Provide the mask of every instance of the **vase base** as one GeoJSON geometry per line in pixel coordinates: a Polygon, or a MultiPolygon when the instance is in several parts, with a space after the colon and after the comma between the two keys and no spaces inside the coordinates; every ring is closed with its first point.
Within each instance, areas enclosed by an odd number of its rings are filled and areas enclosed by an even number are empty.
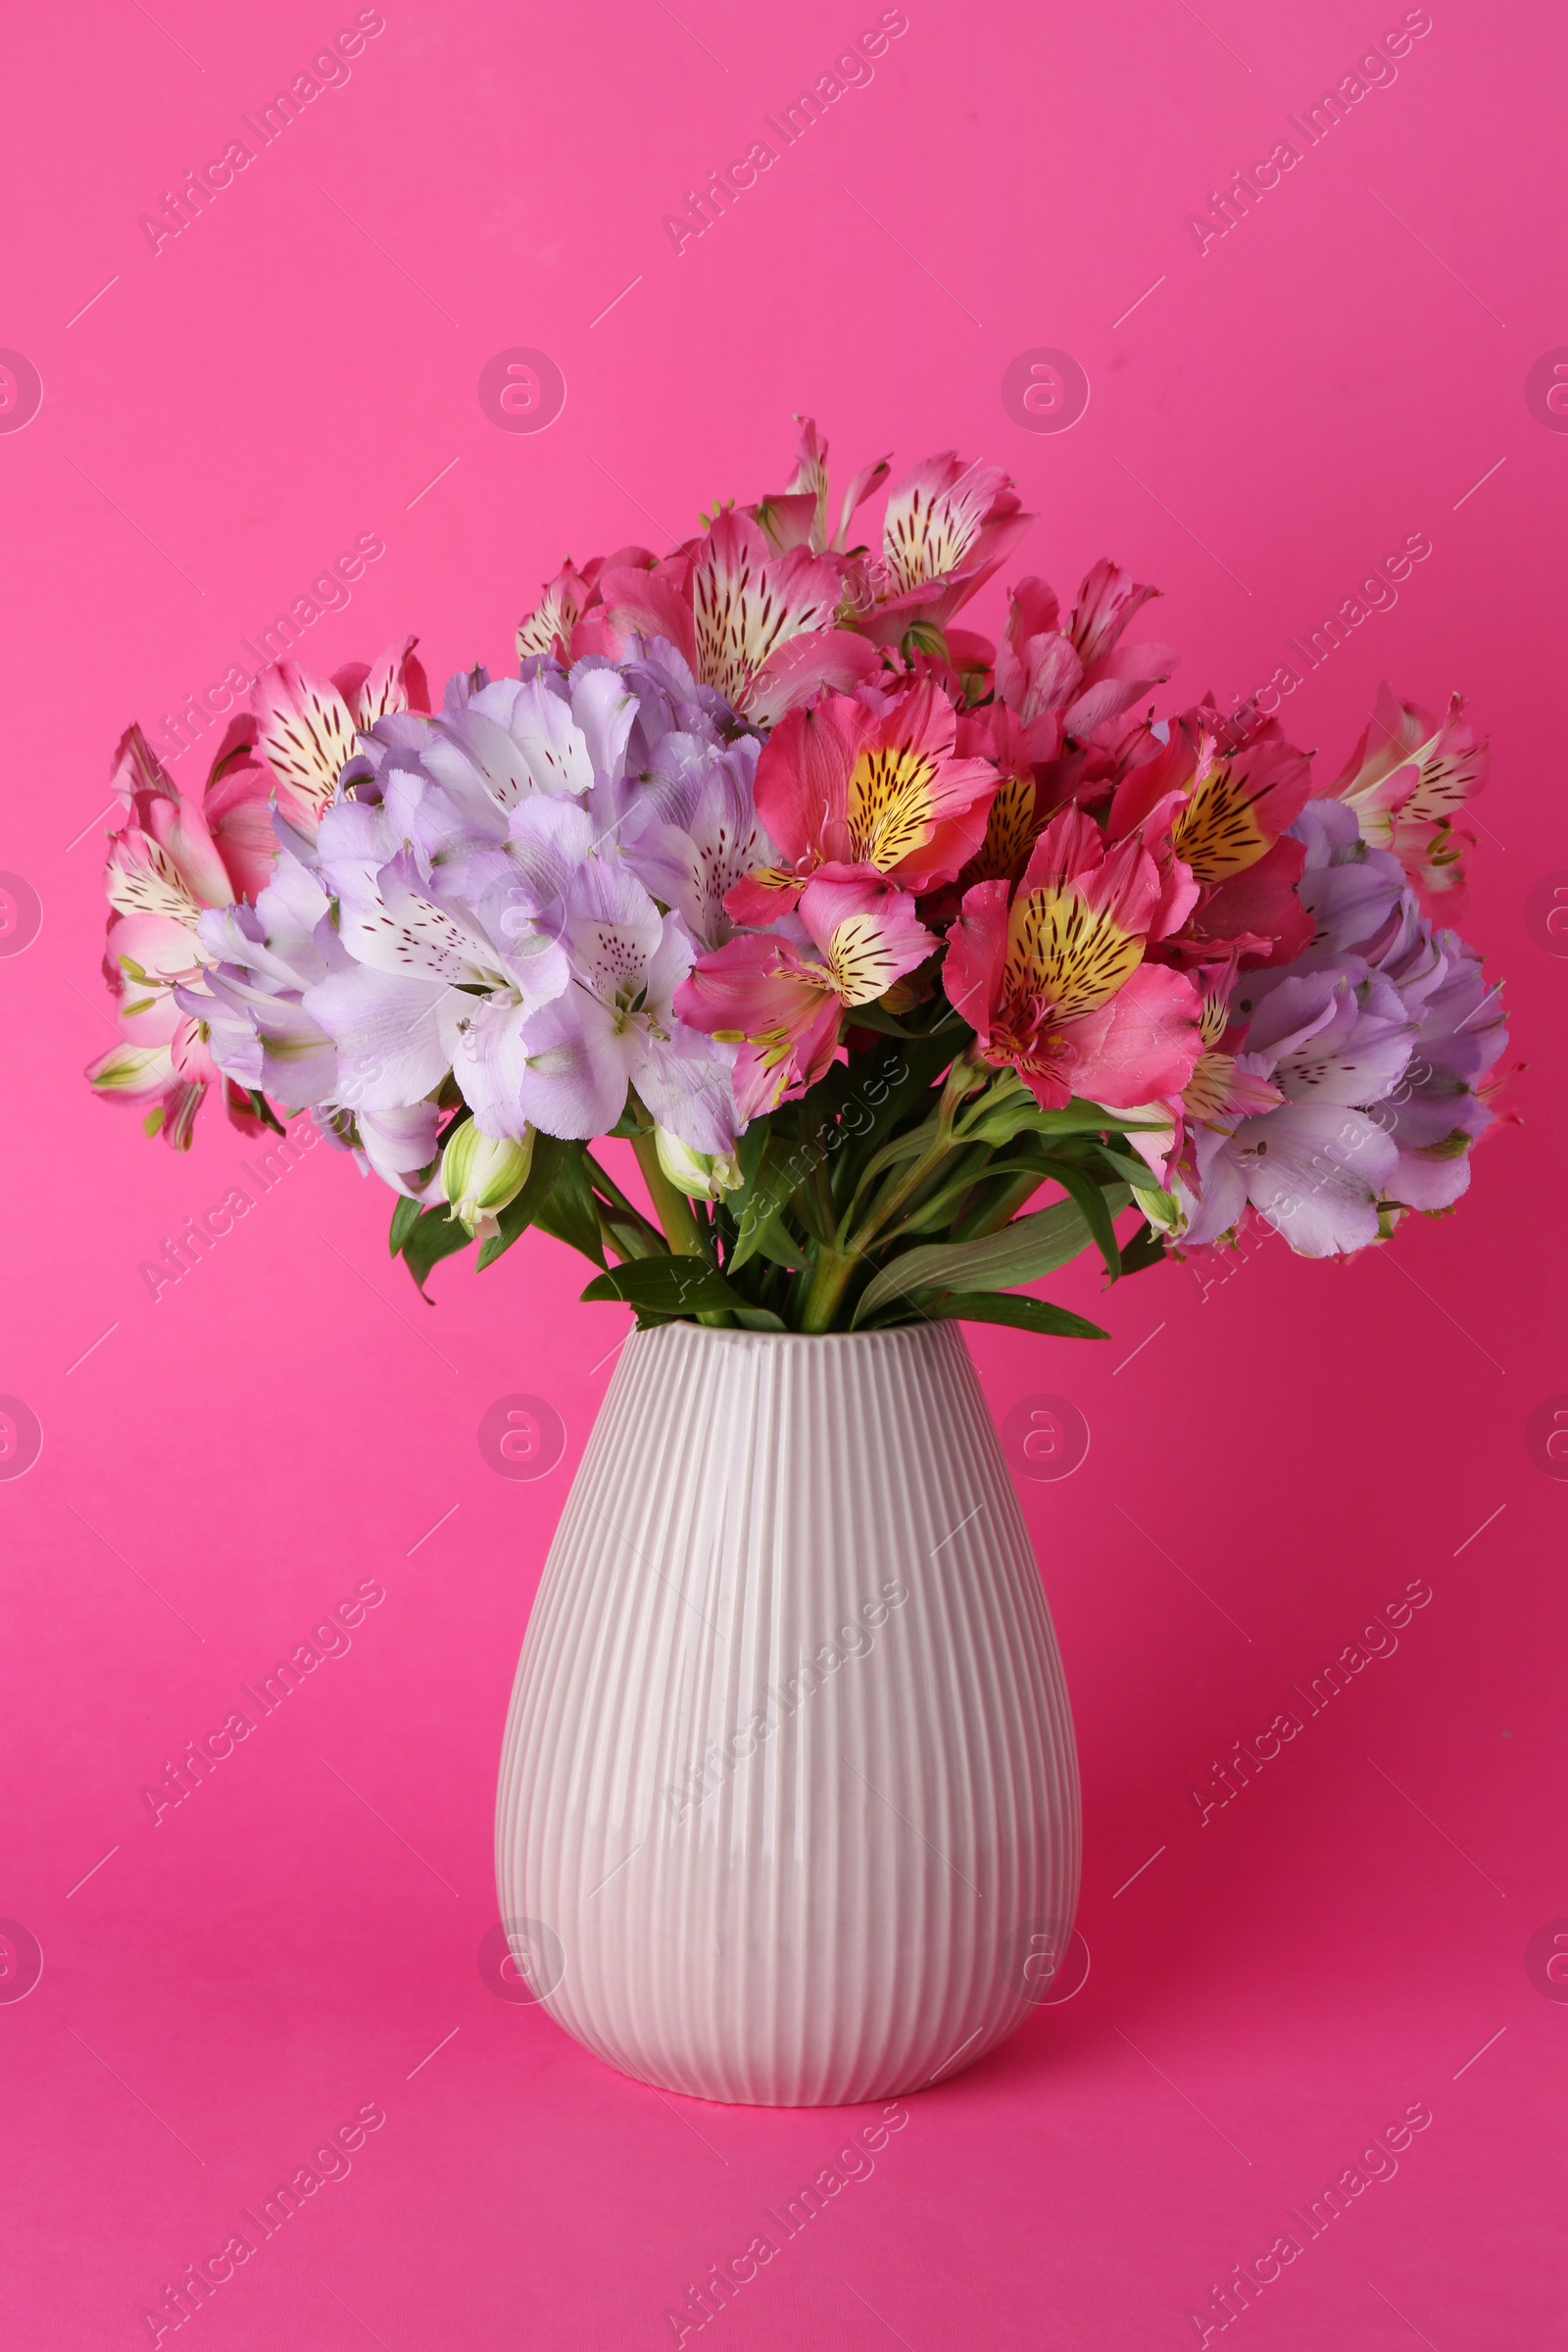
{"type": "Polygon", "coordinates": [[[1002,2045],[1026,2019],[1029,2009],[997,2025],[980,2027],[933,2068],[926,2057],[860,2069],[850,2064],[834,2077],[809,2086],[802,2082],[800,2068],[780,2067],[776,2073],[738,2054],[731,2062],[690,2066],[611,2051],[564,2021],[546,2003],[554,2023],[583,2049],[612,2072],[662,2092],[724,2105],[808,2109],[848,2107],[910,2096],[956,2080],[1002,2045]]]}

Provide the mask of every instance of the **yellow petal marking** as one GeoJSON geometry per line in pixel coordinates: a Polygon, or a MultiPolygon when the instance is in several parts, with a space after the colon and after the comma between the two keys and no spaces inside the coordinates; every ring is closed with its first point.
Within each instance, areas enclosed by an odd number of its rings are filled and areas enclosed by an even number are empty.
{"type": "Polygon", "coordinates": [[[896,976],[896,960],[888,949],[882,927],[871,913],[863,913],[846,918],[832,933],[827,955],[827,967],[841,1001],[850,1007],[874,1001],[890,987],[896,976]]]}
{"type": "Polygon", "coordinates": [[[933,830],[937,760],[930,755],[906,746],[860,752],[854,765],[848,791],[848,820],[854,858],[887,872],[899,861],[930,841],[933,830]]]}
{"type": "Polygon", "coordinates": [[[1051,1006],[1057,1019],[1068,1020],[1101,1006],[1120,990],[1143,959],[1144,940],[1123,930],[1108,914],[1092,910],[1075,889],[1038,889],[1015,901],[1009,916],[1004,987],[1009,998],[1034,998],[1051,1006]]]}
{"type": "Polygon", "coordinates": [[[1264,855],[1269,845],[1250,811],[1261,791],[1251,792],[1234,776],[1230,763],[1215,764],[1199,782],[1172,829],[1171,840],[1175,856],[1189,865],[1198,881],[1216,882],[1250,866],[1264,855]]]}
{"type": "Polygon", "coordinates": [[[986,834],[980,850],[963,876],[966,885],[979,880],[1007,879],[1025,862],[1039,829],[1036,819],[1036,787],[1032,776],[1004,776],[989,812],[986,834]]]}

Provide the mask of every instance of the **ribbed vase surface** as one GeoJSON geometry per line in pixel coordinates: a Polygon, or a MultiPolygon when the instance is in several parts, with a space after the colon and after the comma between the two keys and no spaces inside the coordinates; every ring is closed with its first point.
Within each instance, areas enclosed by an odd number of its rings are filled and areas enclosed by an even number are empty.
{"type": "Polygon", "coordinates": [[[609,2064],[657,2086],[724,2101],[793,2105],[849,2103],[916,2089],[970,2065],[1013,2029],[1044,1994],[1072,1926],[1081,1851],[1076,1762],[1067,1697],[1037,1565],[984,1398],[957,1326],[936,1322],[861,1336],[765,1334],[673,1322],[630,1337],[566,1501],[523,1644],[502,1757],[497,1829],[498,1891],[517,1965],[559,2024],[609,2064]]]}

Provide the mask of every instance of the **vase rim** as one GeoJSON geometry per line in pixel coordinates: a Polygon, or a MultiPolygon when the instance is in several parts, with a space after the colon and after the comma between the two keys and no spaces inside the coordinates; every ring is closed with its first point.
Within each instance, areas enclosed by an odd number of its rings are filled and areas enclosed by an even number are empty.
{"type": "Polygon", "coordinates": [[[835,1331],[812,1333],[790,1329],[773,1330],[740,1326],[710,1326],[682,1316],[652,1327],[634,1328],[631,1339],[653,1338],[661,1332],[679,1329],[712,1342],[831,1342],[862,1344],[923,1339],[950,1329],[952,1318],[933,1318],[867,1331],[835,1331]]]}

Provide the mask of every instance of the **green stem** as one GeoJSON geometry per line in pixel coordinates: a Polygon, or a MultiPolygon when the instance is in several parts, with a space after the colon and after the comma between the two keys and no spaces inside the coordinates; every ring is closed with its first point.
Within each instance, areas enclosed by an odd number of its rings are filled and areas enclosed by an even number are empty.
{"type": "Polygon", "coordinates": [[[655,1134],[651,1128],[632,1137],[634,1151],[658,1218],[672,1253],[712,1260],[690,1199],[669,1181],[659,1160],[655,1134]]]}
{"type": "Polygon", "coordinates": [[[939,1102],[933,1139],[904,1175],[889,1188],[874,1204],[870,1216],[855,1238],[858,1251],[861,1255],[919,1189],[952,1148],[955,1118],[964,1098],[989,1080],[990,1074],[966,1053],[956,1059],[950,1070],[939,1102]]]}
{"type": "Polygon", "coordinates": [[[859,1261],[858,1254],[823,1246],[814,1263],[803,1304],[800,1327],[804,1333],[820,1334],[830,1331],[845,1291],[859,1261]]]}
{"type": "MultiPolygon", "coordinates": [[[[659,1160],[656,1134],[650,1125],[632,1137],[633,1149],[654,1206],[672,1254],[701,1258],[711,1266],[714,1259],[690,1199],[669,1181],[659,1160]]],[[[700,1310],[695,1319],[708,1326],[732,1327],[733,1318],[727,1309],[700,1310]]]]}

